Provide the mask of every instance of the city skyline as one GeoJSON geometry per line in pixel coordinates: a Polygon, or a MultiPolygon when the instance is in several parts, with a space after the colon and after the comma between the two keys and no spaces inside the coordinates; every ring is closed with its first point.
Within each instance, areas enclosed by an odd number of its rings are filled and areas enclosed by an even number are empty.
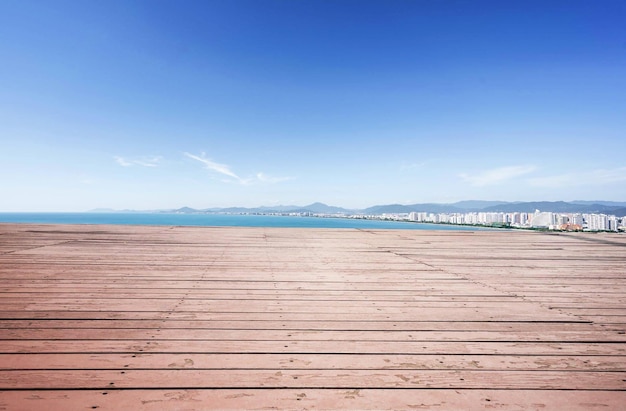
{"type": "Polygon", "coordinates": [[[0,141],[1,211],[83,211],[95,208],[133,209],[252,207],[320,202],[357,209],[379,204],[450,203],[465,200],[532,201],[587,200],[626,201],[626,98],[626,5],[616,0],[595,4],[584,1],[467,2],[349,1],[191,1],[181,4],[168,1],[38,1],[0,2],[0,141]]]}

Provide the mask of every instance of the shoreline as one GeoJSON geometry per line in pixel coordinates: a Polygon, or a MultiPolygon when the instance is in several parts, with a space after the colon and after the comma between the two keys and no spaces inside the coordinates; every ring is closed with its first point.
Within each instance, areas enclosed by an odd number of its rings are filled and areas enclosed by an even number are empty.
{"type": "Polygon", "coordinates": [[[376,219],[364,219],[329,217],[228,214],[136,213],[0,213],[0,223],[15,223],[82,224],[98,224],[164,226],[189,226],[222,227],[234,226],[249,227],[278,227],[311,228],[381,229],[404,230],[447,230],[456,231],[479,230],[488,230],[492,228],[454,226],[429,223],[418,223],[407,221],[388,221],[376,219]]]}
{"type": "Polygon", "coordinates": [[[186,226],[209,227],[264,227],[305,228],[368,229],[414,230],[489,231],[493,230],[506,231],[521,231],[563,233],[587,233],[594,234],[605,233],[624,234],[624,231],[579,229],[571,230],[556,229],[543,227],[523,227],[503,224],[499,223],[490,225],[442,222],[425,222],[387,218],[352,217],[346,216],[302,216],[271,214],[205,213],[148,213],[136,212],[128,213],[66,212],[48,212],[44,213],[30,212],[0,212],[0,224],[58,224],[156,226],[186,226]],[[249,218],[254,219],[264,219],[284,222],[290,220],[292,224],[279,225],[273,224],[249,224],[241,221],[249,218]],[[204,219],[210,220],[215,218],[232,219],[231,223],[204,224],[197,221],[191,223],[183,220],[204,219]],[[151,220],[159,216],[164,217],[164,222],[150,222],[132,221],[132,217],[141,219],[147,217],[151,220]],[[319,221],[319,220],[343,222],[338,224],[296,224],[304,221],[319,221]],[[360,226],[358,222],[370,222],[375,225],[368,225],[360,226]],[[68,221],[69,217],[78,217],[78,221],[68,221]],[[170,218],[182,219],[173,223],[170,218]],[[59,220],[54,222],[55,217],[59,220]]]}

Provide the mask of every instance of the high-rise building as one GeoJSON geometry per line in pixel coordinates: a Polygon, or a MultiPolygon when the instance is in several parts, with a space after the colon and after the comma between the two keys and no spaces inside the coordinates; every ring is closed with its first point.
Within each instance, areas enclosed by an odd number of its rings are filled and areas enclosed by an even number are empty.
{"type": "Polygon", "coordinates": [[[549,212],[540,212],[537,210],[534,214],[532,222],[532,227],[541,228],[548,228],[552,227],[556,225],[556,214],[549,212]]]}

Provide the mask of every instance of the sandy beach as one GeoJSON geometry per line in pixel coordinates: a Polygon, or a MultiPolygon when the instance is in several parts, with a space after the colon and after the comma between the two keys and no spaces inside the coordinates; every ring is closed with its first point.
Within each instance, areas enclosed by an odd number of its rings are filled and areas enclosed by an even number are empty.
{"type": "Polygon", "coordinates": [[[626,403],[626,236],[617,234],[545,233],[518,231],[454,231],[68,225],[0,224],[0,410],[109,410],[296,409],[622,409],[626,403]]]}

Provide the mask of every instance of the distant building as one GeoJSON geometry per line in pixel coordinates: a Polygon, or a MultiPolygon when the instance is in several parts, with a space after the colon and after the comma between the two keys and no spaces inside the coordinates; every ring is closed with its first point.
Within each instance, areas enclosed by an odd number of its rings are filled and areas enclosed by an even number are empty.
{"type": "Polygon", "coordinates": [[[591,231],[604,231],[608,230],[609,222],[608,216],[603,214],[585,214],[584,217],[585,217],[587,229],[591,231]]]}
{"type": "Polygon", "coordinates": [[[556,225],[555,213],[549,212],[540,212],[537,210],[534,215],[532,221],[532,228],[550,228],[556,225]]]}
{"type": "Polygon", "coordinates": [[[584,220],[582,214],[579,213],[571,215],[570,223],[573,224],[583,226],[584,222],[584,220]]]}

